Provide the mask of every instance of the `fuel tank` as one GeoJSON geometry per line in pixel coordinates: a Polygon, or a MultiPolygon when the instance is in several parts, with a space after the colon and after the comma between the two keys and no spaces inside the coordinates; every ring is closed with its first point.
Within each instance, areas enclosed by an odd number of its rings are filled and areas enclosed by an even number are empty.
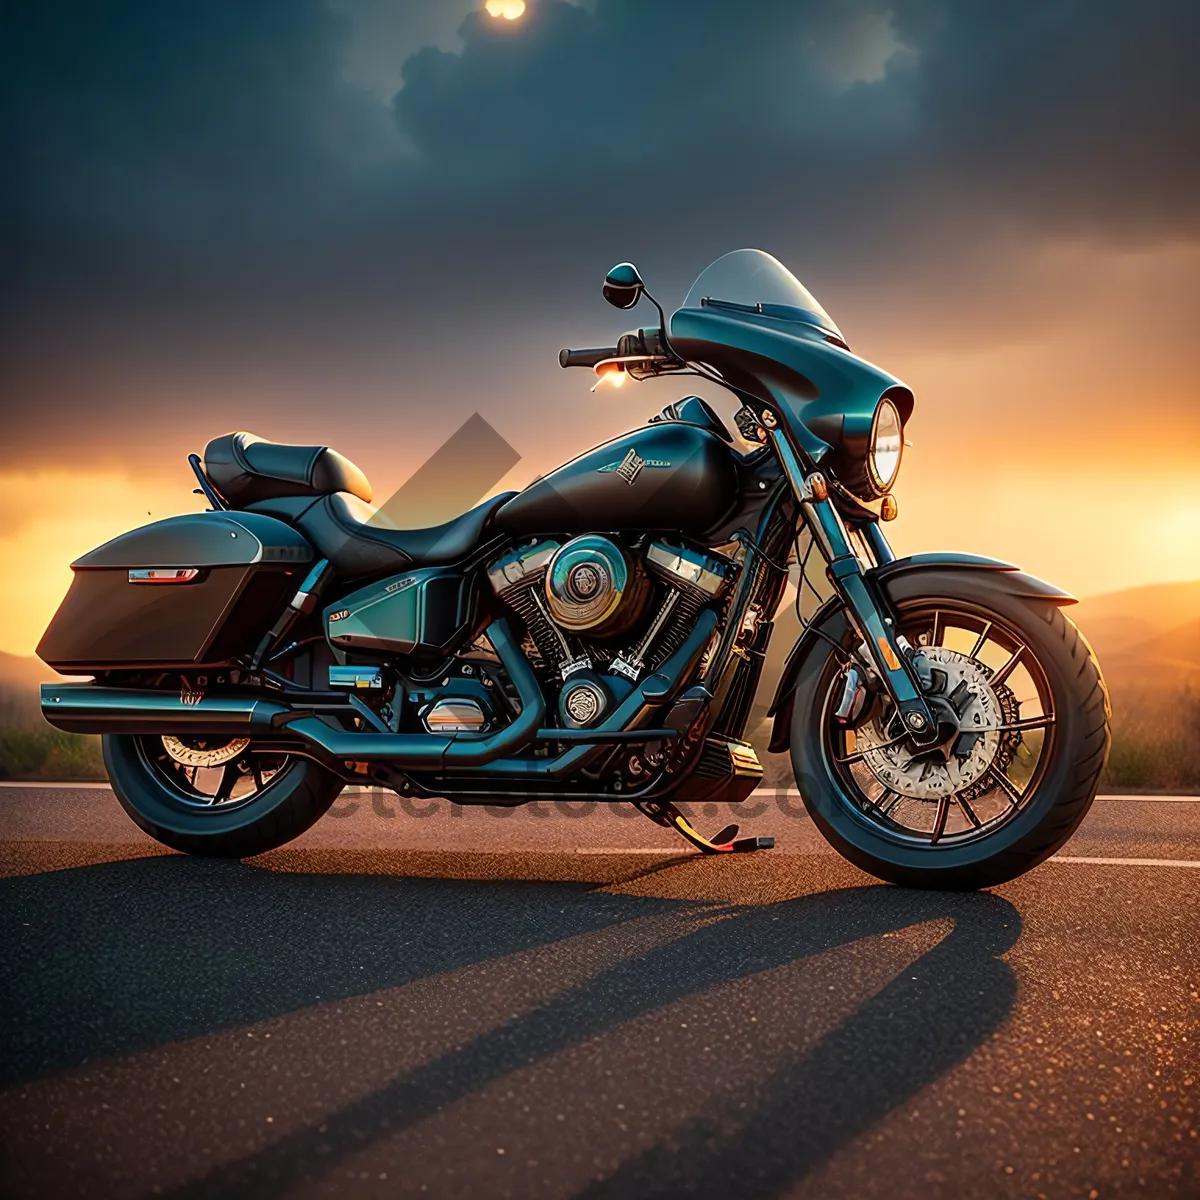
{"type": "Polygon", "coordinates": [[[728,446],[711,431],[688,424],[669,422],[647,426],[598,446],[531,484],[497,511],[493,527],[512,536],[593,531],[674,531],[699,539],[728,515],[739,499],[735,460],[728,446]]]}

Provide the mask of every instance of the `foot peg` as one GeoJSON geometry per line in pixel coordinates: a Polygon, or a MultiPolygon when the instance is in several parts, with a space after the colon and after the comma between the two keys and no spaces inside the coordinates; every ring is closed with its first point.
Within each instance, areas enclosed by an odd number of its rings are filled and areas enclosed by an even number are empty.
{"type": "Polygon", "coordinates": [[[705,854],[734,853],[745,853],[774,848],[774,838],[761,836],[737,838],[738,824],[728,825],[710,839],[698,832],[674,804],[668,801],[644,801],[637,803],[637,807],[647,816],[657,824],[674,829],[690,843],[705,854]]]}

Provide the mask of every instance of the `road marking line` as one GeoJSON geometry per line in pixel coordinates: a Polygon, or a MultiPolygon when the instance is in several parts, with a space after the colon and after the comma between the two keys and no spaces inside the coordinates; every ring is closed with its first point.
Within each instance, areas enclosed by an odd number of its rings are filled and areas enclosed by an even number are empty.
{"type": "Polygon", "coordinates": [[[39,781],[0,781],[0,788],[14,788],[30,790],[111,790],[110,784],[106,783],[85,781],[73,782],[58,782],[46,783],[39,781]]]}
{"type": "Polygon", "coordinates": [[[1165,796],[1133,794],[1125,795],[1105,795],[1095,797],[1096,801],[1117,802],[1183,803],[1195,803],[1200,802],[1200,796],[1165,796]]]}
{"type": "Polygon", "coordinates": [[[1186,860],[1077,856],[1057,854],[1045,861],[1079,864],[1156,867],[1173,867],[1189,869],[1200,869],[1200,860],[1186,860]]]}

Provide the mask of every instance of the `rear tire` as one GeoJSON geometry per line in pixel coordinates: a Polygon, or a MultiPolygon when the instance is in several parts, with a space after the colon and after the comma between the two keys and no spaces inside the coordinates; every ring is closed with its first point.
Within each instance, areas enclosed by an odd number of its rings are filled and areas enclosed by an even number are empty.
{"type": "Polygon", "coordinates": [[[197,804],[148,760],[145,746],[155,740],[124,735],[104,735],[102,739],[104,758],[111,785],[124,810],[142,830],[167,847],[192,855],[233,858],[248,858],[279,847],[304,833],[327,811],[344,786],[340,779],[310,760],[292,757],[250,797],[237,803],[206,808],[197,804]]]}
{"type": "MultiPolygon", "coordinates": [[[[1015,878],[1048,858],[1066,842],[1091,806],[1109,750],[1109,701],[1099,665],[1086,640],[1058,605],[1039,598],[1012,595],[992,573],[931,570],[901,575],[887,587],[903,629],[906,615],[944,604],[1016,631],[1034,657],[1053,702],[1054,723],[1045,753],[1013,813],[977,831],[968,829],[935,844],[898,827],[846,784],[846,765],[835,765],[828,730],[830,690],[840,676],[839,658],[831,647],[810,653],[798,676],[791,725],[791,761],[805,806],[823,836],[849,861],[881,879],[911,887],[964,890],[986,888],[1015,878]]],[[[838,611],[823,627],[833,640],[851,642],[844,614],[838,611]]]]}

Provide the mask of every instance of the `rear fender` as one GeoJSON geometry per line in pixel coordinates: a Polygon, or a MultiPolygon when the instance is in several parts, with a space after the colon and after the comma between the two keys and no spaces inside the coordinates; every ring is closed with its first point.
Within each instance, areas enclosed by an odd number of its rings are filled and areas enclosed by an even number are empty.
{"type": "MultiPolygon", "coordinates": [[[[865,575],[877,583],[886,596],[897,578],[923,570],[950,571],[986,571],[994,573],[997,585],[1014,597],[1041,599],[1062,606],[1076,603],[1075,597],[1051,584],[1022,572],[1012,564],[990,558],[957,552],[929,552],[898,559],[870,570],[865,575]]],[[[788,750],[794,692],[800,671],[811,654],[827,645],[830,638],[840,643],[846,627],[843,602],[835,595],[818,609],[789,653],[767,716],[774,719],[769,747],[770,752],[779,753],[788,750]]]]}

